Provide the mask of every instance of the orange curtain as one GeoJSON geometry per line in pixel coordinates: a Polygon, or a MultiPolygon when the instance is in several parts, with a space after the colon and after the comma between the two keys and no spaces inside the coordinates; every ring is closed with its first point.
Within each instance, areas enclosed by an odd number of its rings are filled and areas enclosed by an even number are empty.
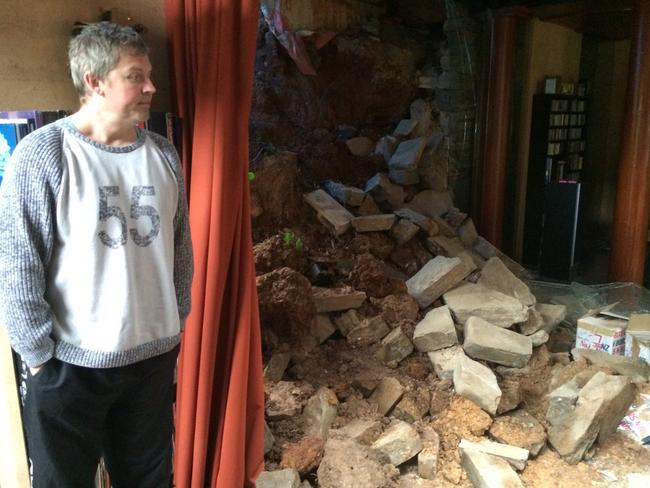
{"type": "Polygon", "coordinates": [[[189,186],[190,221],[195,255],[195,274],[192,293],[192,311],[186,323],[180,356],[176,411],[175,483],[178,488],[203,487],[229,488],[252,487],[263,466],[263,389],[260,330],[253,260],[247,175],[248,161],[248,131],[259,4],[254,0],[165,0],[166,19],[177,113],[183,121],[183,162],[189,186]]]}

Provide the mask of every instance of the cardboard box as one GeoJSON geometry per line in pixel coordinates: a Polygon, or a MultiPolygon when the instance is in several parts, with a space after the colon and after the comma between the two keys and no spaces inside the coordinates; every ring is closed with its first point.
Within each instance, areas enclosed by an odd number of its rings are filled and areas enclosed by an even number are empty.
{"type": "Polygon", "coordinates": [[[627,321],[623,319],[606,316],[600,314],[587,316],[580,318],[577,323],[576,340],[576,347],[581,348],[602,351],[614,355],[624,355],[625,350],[627,321]]]}
{"type": "Polygon", "coordinates": [[[626,331],[625,352],[625,356],[632,357],[637,357],[643,359],[650,364],[650,314],[640,314],[632,313],[626,331]]]}

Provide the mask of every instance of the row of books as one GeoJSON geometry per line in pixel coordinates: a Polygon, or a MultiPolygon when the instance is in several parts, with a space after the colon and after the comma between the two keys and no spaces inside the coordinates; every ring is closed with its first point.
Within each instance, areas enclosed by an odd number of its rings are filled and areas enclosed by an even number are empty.
{"type": "MultiPolygon", "coordinates": [[[[4,174],[5,166],[19,141],[26,135],[32,131],[68,115],[65,110],[45,111],[30,110],[32,111],[0,111],[0,185],[4,174]]],[[[181,154],[181,129],[180,120],[170,112],[152,112],[148,121],[140,124],[140,126],[164,136],[176,147],[177,151],[181,154]]]]}

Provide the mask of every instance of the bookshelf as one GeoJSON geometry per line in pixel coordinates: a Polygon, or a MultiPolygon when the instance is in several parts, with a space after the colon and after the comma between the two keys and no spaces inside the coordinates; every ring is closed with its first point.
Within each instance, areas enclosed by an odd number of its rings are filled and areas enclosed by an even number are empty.
{"type": "MultiPolygon", "coordinates": [[[[549,245],[543,246],[545,233],[547,241],[552,238],[554,245],[562,247],[565,239],[567,248],[572,249],[569,267],[575,266],[579,253],[578,243],[580,231],[578,212],[582,205],[582,189],[584,160],[586,148],[588,99],[583,96],[552,94],[536,94],[533,99],[525,215],[523,253],[522,258],[523,264],[529,267],[538,267],[543,256],[550,260],[553,253],[549,251],[549,245]],[[557,209],[563,206],[579,210],[574,211],[576,222],[571,234],[565,236],[551,235],[553,229],[545,228],[545,219],[549,208],[557,209]],[[556,201],[561,194],[562,202],[556,201]],[[567,195],[573,195],[572,201],[567,195]]],[[[569,275],[564,270],[554,277],[565,280],[569,275]]],[[[546,266],[543,262],[541,268],[558,270],[564,266],[546,266]]],[[[563,249],[557,249],[558,253],[563,253],[563,249]]]]}

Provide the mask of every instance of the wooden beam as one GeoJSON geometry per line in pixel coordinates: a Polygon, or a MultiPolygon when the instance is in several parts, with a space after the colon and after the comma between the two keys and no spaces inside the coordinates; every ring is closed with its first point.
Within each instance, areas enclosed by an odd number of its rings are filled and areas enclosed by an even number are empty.
{"type": "Polygon", "coordinates": [[[648,223],[650,216],[650,123],[648,116],[650,109],[650,59],[647,54],[650,50],[650,0],[638,0],[638,7],[636,19],[636,32],[632,47],[624,127],[621,140],[616,197],[612,235],[612,251],[610,261],[610,278],[615,281],[629,281],[639,284],[643,284],[647,245],[648,223]]]}

